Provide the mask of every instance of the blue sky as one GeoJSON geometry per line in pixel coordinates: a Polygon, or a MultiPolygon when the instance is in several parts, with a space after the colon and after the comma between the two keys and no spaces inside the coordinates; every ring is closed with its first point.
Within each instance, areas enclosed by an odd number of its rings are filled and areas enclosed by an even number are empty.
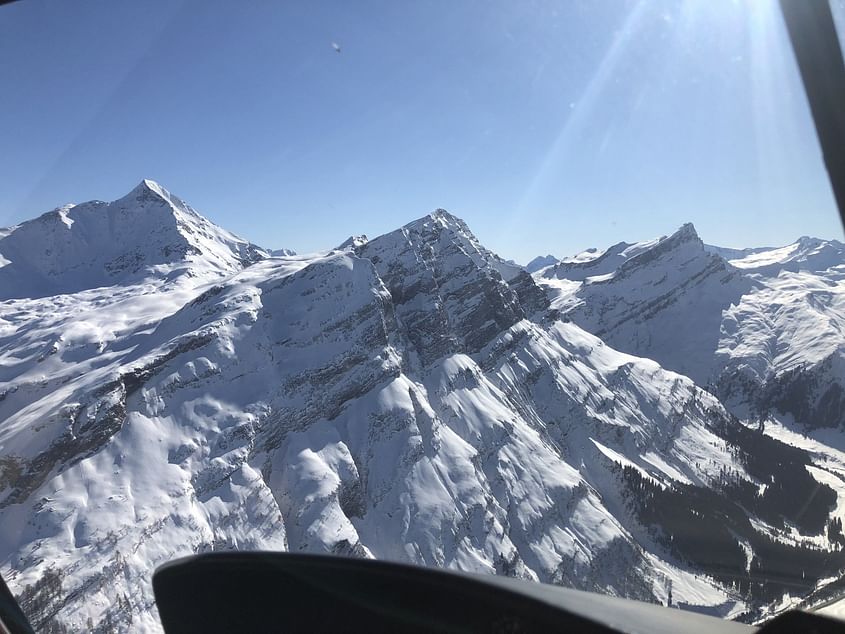
{"type": "Polygon", "coordinates": [[[470,0],[226,2],[207,0],[160,2],[27,0],[0,8],[0,225],[14,224],[67,202],[119,198],[145,177],[155,179],[217,223],[261,245],[307,251],[333,246],[351,234],[378,235],[442,206],[466,220],[484,244],[506,257],[525,261],[538,254],[566,255],[588,247],[651,238],[692,220],[706,241],[727,246],[784,244],[803,234],[842,239],[842,232],[791,51],[774,1],[691,0],[475,1],[470,0]]]}

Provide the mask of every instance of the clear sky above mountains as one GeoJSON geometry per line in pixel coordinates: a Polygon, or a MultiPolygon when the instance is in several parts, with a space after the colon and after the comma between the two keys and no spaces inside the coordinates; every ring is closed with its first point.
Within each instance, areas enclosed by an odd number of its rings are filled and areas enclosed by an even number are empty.
{"type": "Polygon", "coordinates": [[[689,0],[596,1],[224,2],[216,0],[144,3],[28,0],[0,8],[0,131],[0,226],[16,223],[67,202],[118,198],[145,177],[155,179],[220,225],[264,246],[308,251],[333,246],[352,233],[379,234],[441,206],[465,219],[483,243],[504,256],[525,262],[540,253],[569,254],[589,247],[662,235],[691,220],[705,241],[726,246],[785,244],[804,234],[843,238],[797,72],[775,1],[689,0]]]}

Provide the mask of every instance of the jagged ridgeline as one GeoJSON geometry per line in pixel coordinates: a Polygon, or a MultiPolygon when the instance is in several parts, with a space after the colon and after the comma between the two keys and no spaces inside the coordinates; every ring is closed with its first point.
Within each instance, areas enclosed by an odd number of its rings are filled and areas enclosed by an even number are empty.
{"type": "Polygon", "coordinates": [[[757,396],[792,367],[793,357],[739,356],[760,342],[794,352],[784,315],[765,313],[778,285],[804,280],[810,291],[792,307],[816,306],[822,340],[799,367],[812,368],[833,355],[830,370],[807,397],[818,403],[837,377],[833,274],[797,269],[771,278],[742,267],[705,248],[690,225],[666,239],[585,252],[566,266],[542,259],[534,276],[483,247],[464,222],[441,209],[377,238],[354,237],[327,251],[308,255],[257,247],[216,226],[158,184],[146,180],[119,201],[69,206],[0,233],[0,302],[0,505],[3,515],[0,570],[39,628],[78,631],[98,625],[120,631],[159,629],[150,583],[155,567],[185,554],[232,549],[288,550],[385,559],[535,580],[737,618],[760,615],[788,593],[797,598],[843,567],[840,503],[845,457],[807,437],[792,447],[786,420],[762,419],[745,390],[717,399],[718,377],[742,375],[757,396]],[[776,334],[754,327],[755,323],[780,325],[776,334]]]}

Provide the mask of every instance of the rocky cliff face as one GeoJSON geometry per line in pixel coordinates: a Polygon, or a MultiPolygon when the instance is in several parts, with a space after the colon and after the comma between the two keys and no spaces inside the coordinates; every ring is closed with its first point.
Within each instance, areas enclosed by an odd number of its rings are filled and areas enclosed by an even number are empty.
{"type": "MultiPolygon", "coordinates": [[[[499,270],[507,265],[481,247],[463,222],[443,210],[437,210],[433,214],[393,232],[370,241],[356,249],[358,255],[371,261],[390,293],[403,329],[423,363],[457,352],[477,352],[495,336],[526,316],[526,307],[522,306],[518,293],[503,278],[499,270]]],[[[529,310],[543,307],[542,294],[532,292],[537,286],[515,266],[513,271],[505,271],[521,281],[514,284],[522,293],[529,310]]]]}

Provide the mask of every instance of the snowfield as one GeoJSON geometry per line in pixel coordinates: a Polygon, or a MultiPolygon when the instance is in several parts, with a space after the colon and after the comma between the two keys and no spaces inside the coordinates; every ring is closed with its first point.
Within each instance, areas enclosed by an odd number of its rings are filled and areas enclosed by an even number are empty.
{"type": "Polygon", "coordinates": [[[184,554],[231,549],[283,550],[378,558],[534,580],[667,604],[727,617],[761,618],[786,592],[759,579],[796,556],[825,562],[793,572],[804,595],[845,566],[827,521],[842,514],[845,471],[834,387],[842,384],[842,250],[833,242],[736,256],[730,262],[703,246],[690,224],[668,238],[548,263],[532,275],[485,249],[461,220],[440,209],[385,236],[351,238],[332,251],[303,255],[258,248],[217,227],[159,185],[146,181],[119,201],[65,207],[0,234],[0,571],[39,628],[160,631],[150,581],[155,567],[184,554]],[[786,485],[812,499],[802,512],[783,511],[761,492],[786,485]],[[688,530],[730,520],[717,548],[688,530]]]}

